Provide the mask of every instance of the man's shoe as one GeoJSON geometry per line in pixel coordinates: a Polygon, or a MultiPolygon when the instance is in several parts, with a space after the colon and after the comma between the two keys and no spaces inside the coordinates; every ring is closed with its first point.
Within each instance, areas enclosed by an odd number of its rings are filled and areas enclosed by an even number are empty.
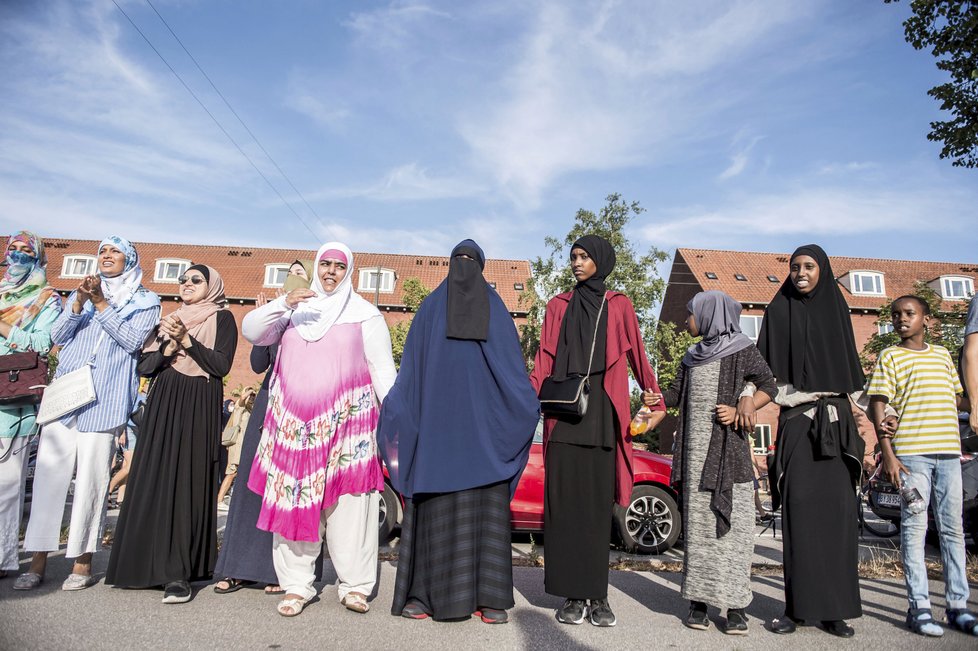
{"type": "Polygon", "coordinates": [[[616,618],[606,598],[604,599],[594,599],[590,601],[589,614],[589,620],[592,625],[600,627],[612,627],[616,625],[616,618]]]}
{"type": "Polygon", "coordinates": [[[777,634],[782,634],[782,635],[794,633],[796,629],[796,622],[790,617],[784,614],[784,616],[773,621],[771,625],[771,631],[777,634]]]}
{"type": "Polygon", "coordinates": [[[723,632],[729,635],[746,635],[748,632],[748,621],[744,609],[728,609],[727,614],[726,624],[723,632]]]}
{"type": "Polygon", "coordinates": [[[855,630],[844,621],[840,620],[822,621],[822,623],[826,631],[835,636],[842,638],[850,638],[854,636],[855,630]]]}
{"type": "Polygon", "coordinates": [[[192,591],[189,582],[185,580],[180,580],[167,583],[164,588],[164,596],[161,603],[168,604],[175,604],[189,602],[192,596],[192,591]]]}
{"type": "Polygon", "coordinates": [[[587,609],[587,603],[585,600],[573,599],[567,599],[562,606],[556,613],[556,620],[562,623],[576,625],[584,622],[587,609]]]}

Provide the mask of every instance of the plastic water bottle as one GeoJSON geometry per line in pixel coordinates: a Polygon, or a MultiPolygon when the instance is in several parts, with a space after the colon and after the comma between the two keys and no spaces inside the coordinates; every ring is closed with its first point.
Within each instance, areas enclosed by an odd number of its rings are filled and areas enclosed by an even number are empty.
{"type": "Polygon", "coordinates": [[[926,506],[921,494],[918,489],[907,484],[906,480],[902,480],[899,491],[907,512],[911,515],[916,515],[923,512],[926,506]]]}

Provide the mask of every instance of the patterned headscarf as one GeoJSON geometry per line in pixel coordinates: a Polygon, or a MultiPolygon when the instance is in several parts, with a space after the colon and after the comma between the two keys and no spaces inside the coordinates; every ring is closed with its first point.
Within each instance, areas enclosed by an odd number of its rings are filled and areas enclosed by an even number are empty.
{"type": "Polygon", "coordinates": [[[22,328],[33,322],[52,295],[60,302],[60,298],[47,283],[46,272],[47,261],[42,240],[31,232],[21,231],[8,239],[6,258],[6,269],[0,282],[0,321],[22,328]],[[34,252],[34,256],[18,251],[12,251],[8,248],[15,242],[27,244],[34,252]]]}
{"type": "MultiPolygon", "coordinates": [[[[143,274],[140,264],[137,250],[131,242],[118,236],[111,236],[101,241],[98,248],[98,253],[107,245],[112,246],[125,254],[125,265],[123,271],[118,276],[106,277],[99,270],[102,291],[110,305],[121,314],[158,305],[160,300],[155,294],[143,288],[141,283],[143,274]]],[[[94,310],[94,306],[89,303],[85,305],[88,311],[94,310]]]]}

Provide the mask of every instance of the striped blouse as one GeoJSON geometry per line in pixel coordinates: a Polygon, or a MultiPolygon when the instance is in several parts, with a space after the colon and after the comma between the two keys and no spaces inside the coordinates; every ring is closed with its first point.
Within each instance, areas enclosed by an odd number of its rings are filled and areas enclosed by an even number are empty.
{"type": "Polygon", "coordinates": [[[150,333],[159,322],[161,310],[159,305],[132,311],[122,316],[111,307],[101,311],[72,313],[70,297],[67,306],[55,323],[51,333],[52,342],[62,347],[58,355],[57,377],[78,369],[88,362],[98,343],[93,372],[93,379],[97,400],[61,419],[63,424],[77,417],[74,427],[83,432],[103,432],[112,430],[126,424],[133,409],[138,391],[137,361],[144,343],[150,333]]]}
{"type": "Polygon", "coordinates": [[[896,346],[888,347],[881,352],[867,390],[867,394],[884,396],[897,409],[900,424],[892,442],[896,455],[960,454],[960,438],[955,395],[963,391],[958,375],[947,349],[932,344],[919,351],[896,346]]]}

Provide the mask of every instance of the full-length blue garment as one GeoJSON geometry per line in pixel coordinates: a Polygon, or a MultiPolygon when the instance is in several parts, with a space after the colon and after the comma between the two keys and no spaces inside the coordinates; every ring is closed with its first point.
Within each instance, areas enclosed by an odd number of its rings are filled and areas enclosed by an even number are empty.
{"type": "Polygon", "coordinates": [[[486,341],[449,339],[446,334],[446,315],[448,307],[448,283],[447,279],[422,302],[409,331],[397,379],[383,403],[377,435],[394,488],[406,498],[423,493],[447,493],[509,481],[512,495],[528,459],[532,438],[539,416],[539,402],[527,374],[514,322],[500,296],[487,284],[489,300],[489,327],[486,341]]]}

